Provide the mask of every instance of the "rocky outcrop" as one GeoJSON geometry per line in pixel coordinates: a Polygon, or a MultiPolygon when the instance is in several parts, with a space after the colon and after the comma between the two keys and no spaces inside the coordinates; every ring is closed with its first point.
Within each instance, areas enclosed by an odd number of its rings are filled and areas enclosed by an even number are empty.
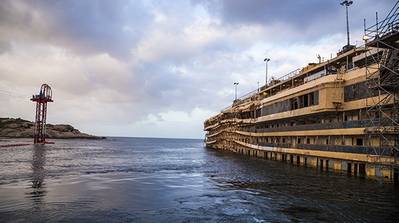
{"type": "MultiPolygon", "coordinates": [[[[29,121],[18,118],[17,119],[11,118],[0,118],[0,137],[13,138],[33,138],[34,130],[34,123],[29,121]]],[[[99,139],[104,137],[99,137],[80,132],[79,130],[70,125],[64,124],[56,124],[58,125],[46,124],[46,132],[47,138],[58,138],[63,139],[76,138],[99,139]]]]}

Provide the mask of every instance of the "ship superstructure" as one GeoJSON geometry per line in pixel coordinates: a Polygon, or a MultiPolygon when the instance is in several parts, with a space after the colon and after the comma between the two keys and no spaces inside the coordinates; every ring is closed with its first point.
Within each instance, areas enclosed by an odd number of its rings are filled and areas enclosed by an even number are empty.
{"type": "Polygon", "coordinates": [[[399,6],[398,1],[387,17],[373,26],[365,30],[365,45],[358,47],[346,45],[333,59],[310,64],[304,68],[293,71],[279,79],[274,80],[257,90],[235,100],[232,105],[224,109],[217,115],[206,120],[204,124],[206,147],[231,151],[252,156],[284,161],[301,165],[317,167],[326,170],[346,171],[351,174],[398,180],[399,168],[399,73],[399,6]]]}

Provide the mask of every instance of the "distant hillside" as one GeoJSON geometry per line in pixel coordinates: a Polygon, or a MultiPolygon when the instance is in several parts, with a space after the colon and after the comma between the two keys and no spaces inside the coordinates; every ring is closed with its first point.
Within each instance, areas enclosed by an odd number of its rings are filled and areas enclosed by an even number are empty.
{"type": "MultiPolygon", "coordinates": [[[[0,137],[13,138],[33,138],[34,128],[34,123],[29,121],[18,118],[17,119],[11,118],[0,118],[0,137]]],[[[73,127],[73,126],[65,124],[56,124],[58,125],[46,124],[46,133],[48,138],[57,138],[62,139],[77,138],[98,139],[103,138],[83,133],[78,130],[73,127]]]]}

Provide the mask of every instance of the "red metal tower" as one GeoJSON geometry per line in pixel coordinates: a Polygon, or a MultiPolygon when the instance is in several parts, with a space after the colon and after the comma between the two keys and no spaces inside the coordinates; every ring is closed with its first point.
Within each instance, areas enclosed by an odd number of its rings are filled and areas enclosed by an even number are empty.
{"type": "Polygon", "coordinates": [[[42,84],[39,94],[35,95],[32,96],[31,101],[36,102],[36,113],[35,122],[34,139],[34,143],[37,144],[44,144],[46,143],[45,139],[46,131],[46,124],[47,106],[47,102],[53,102],[52,97],[52,93],[51,88],[50,86],[46,84],[42,84]]]}

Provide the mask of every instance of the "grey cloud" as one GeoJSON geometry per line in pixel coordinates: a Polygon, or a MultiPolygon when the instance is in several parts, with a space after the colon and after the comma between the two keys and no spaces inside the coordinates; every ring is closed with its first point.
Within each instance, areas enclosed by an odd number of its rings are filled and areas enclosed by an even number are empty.
{"type": "Polygon", "coordinates": [[[333,14],[336,10],[336,1],[305,0],[298,0],[294,1],[290,0],[274,0],[269,1],[259,0],[250,0],[246,1],[238,0],[221,0],[218,2],[220,6],[213,8],[221,10],[219,12],[224,20],[229,23],[256,23],[265,24],[279,22],[305,27],[314,20],[322,16],[327,16],[333,14]]]}
{"type": "Polygon", "coordinates": [[[0,27],[4,35],[13,38],[20,38],[23,40],[32,40],[52,43],[58,45],[71,49],[79,53],[87,54],[101,52],[105,52],[117,57],[122,58],[128,56],[130,50],[137,42],[144,31],[144,28],[152,21],[152,17],[142,1],[108,1],[104,0],[94,1],[83,1],[77,0],[63,1],[59,0],[53,1],[36,1],[4,0],[0,6],[0,27]]]}
{"type": "MultiPolygon", "coordinates": [[[[291,41],[289,40],[313,40],[318,38],[322,35],[326,35],[339,32],[345,32],[345,9],[339,4],[341,0],[245,0],[200,0],[195,2],[205,5],[209,12],[213,15],[221,19],[224,25],[231,26],[239,26],[255,24],[270,27],[277,24],[280,30],[274,30],[274,35],[279,39],[291,41]]],[[[367,18],[370,25],[374,20],[374,12],[379,11],[382,18],[394,4],[396,0],[384,0],[380,1],[368,0],[355,0],[354,3],[350,8],[350,24],[352,29],[358,32],[363,29],[363,18],[367,18]]],[[[274,38],[270,36],[265,38],[270,39],[274,38]]]]}
{"type": "MultiPolygon", "coordinates": [[[[57,122],[74,121],[77,125],[96,126],[107,134],[112,134],[107,126],[112,122],[115,128],[128,129],[127,125],[144,119],[150,114],[160,119],[158,114],[173,111],[189,113],[196,107],[217,111],[230,103],[233,96],[233,82],[240,78],[239,96],[256,88],[257,79],[263,80],[263,72],[262,51],[270,50],[277,57],[277,50],[292,55],[288,59],[280,55],[285,64],[274,59],[271,65],[271,74],[279,66],[306,63],[298,58],[313,45],[325,48],[325,42],[309,41],[309,38],[321,39],[333,33],[345,33],[344,11],[337,1],[314,0],[248,1],[225,1],[221,0],[181,1],[38,1],[4,0],[0,5],[0,52],[10,52],[6,60],[0,61],[0,85],[10,83],[25,89],[37,88],[42,80],[51,83],[57,96],[53,110],[58,109],[57,122]],[[115,119],[109,120],[109,114],[115,115],[115,119]],[[296,48],[292,44],[303,46],[296,48]],[[268,36],[273,34],[275,39],[268,36]]],[[[363,14],[374,15],[374,10],[386,11],[393,5],[391,1],[377,1],[365,0],[356,2],[351,8],[351,26],[362,28],[363,14]]],[[[156,135],[160,133],[147,127],[156,135]]]]}
{"type": "Polygon", "coordinates": [[[10,50],[11,48],[11,44],[8,42],[0,40],[0,54],[1,54],[10,50]]]}
{"type": "MultiPolygon", "coordinates": [[[[218,110],[223,106],[227,106],[232,98],[232,94],[225,96],[217,96],[218,91],[222,88],[227,87],[233,89],[232,84],[235,80],[231,76],[232,72],[244,74],[258,62],[253,60],[253,58],[245,56],[241,57],[239,52],[231,52],[209,51],[205,53],[197,54],[188,57],[184,63],[178,59],[174,62],[173,61],[153,63],[147,63],[137,72],[141,74],[138,81],[143,92],[148,103],[153,103],[161,108],[166,109],[189,111],[197,106],[218,110]],[[188,74],[182,74],[177,71],[171,71],[170,66],[184,67],[187,70],[188,74]]],[[[246,93],[250,89],[243,88],[240,94],[246,93]]],[[[256,80],[251,88],[256,86],[256,80]]]]}

